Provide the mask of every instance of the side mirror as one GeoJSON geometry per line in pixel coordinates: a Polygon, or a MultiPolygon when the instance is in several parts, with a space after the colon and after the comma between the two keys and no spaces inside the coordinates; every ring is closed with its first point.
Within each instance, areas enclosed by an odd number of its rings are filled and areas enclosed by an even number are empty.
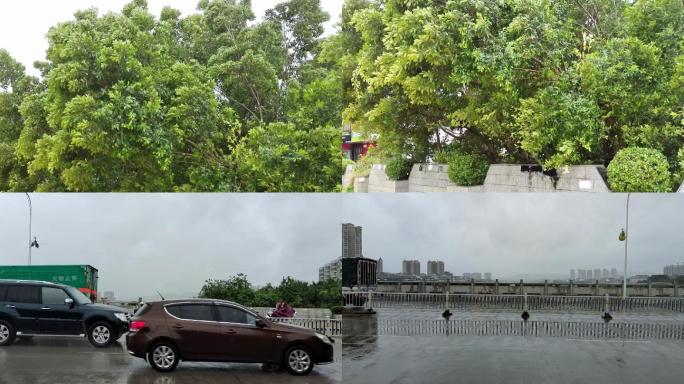
{"type": "Polygon", "coordinates": [[[266,327],[266,323],[261,319],[257,318],[255,321],[255,325],[261,328],[262,328],[266,327]]]}
{"type": "Polygon", "coordinates": [[[65,301],[65,304],[69,306],[69,308],[73,308],[74,306],[74,300],[70,298],[67,298],[63,301],[65,301]]]}

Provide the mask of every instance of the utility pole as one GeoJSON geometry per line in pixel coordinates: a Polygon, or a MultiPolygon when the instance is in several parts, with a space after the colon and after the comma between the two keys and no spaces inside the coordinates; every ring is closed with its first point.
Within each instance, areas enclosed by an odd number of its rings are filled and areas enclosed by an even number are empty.
{"type": "Polygon", "coordinates": [[[629,232],[628,226],[629,220],[629,202],[631,193],[627,193],[626,212],[626,217],[625,228],[621,237],[624,236],[624,241],[625,245],[624,252],[624,264],[623,285],[623,299],[627,299],[627,264],[629,232]]]}
{"type": "Polygon", "coordinates": [[[28,245],[29,243],[28,252],[28,265],[31,265],[31,249],[33,246],[33,244],[31,240],[32,236],[31,230],[32,231],[31,225],[32,227],[32,206],[30,197],[28,193],[25,193],[27,198],[29,209],[29,228],[28,245]]]}

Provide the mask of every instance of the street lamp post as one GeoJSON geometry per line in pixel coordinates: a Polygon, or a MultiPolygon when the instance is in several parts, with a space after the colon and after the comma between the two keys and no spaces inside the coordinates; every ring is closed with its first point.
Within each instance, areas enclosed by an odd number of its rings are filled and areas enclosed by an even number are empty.
{"type": "Polygon", "coordinates": [[[32,206],[30,197],[28,193],[26,193],[29,209],[29,230],[28,245],[29,243],[28,252],[28,265],[31,265],[31,249],[33,246],[31,239],[32,235],[31,231],[32,219],[32,206]]]}
{"type": "Polygon", "coordinates": [[[627,257],[629,234],[628,224],[629,222],[629,202],[631,193],[627,193],[626,210],[626,217],[625,228],[620,235],[620,240],[624,241],[625,245],[624,252],[624,263],[623,284],[623,299],[627,299],[627,257]]]}
{"type": "Polygon", "coordinates": [[[31,239],[32,235],[32,206],[30,196],[28,193],[25,193],[27,198],[29,209],[29,237],[28,260],[28,265],[31,265],[31,252],[33,247],[39,248],[39,245],[37,240],[35,236],[32,241],[31,239]]]}

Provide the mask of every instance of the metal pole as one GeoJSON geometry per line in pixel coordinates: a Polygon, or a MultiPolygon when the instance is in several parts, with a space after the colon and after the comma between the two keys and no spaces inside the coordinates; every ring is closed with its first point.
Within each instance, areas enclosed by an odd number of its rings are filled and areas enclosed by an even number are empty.
{"type": "Polygon", "coordinates": [[[629,217],[629,200],[632,193],[628,193],[627,197],[626,208],[626,215],[625,238],[625,247],[624,254],[625,252],[624,263],[623,286],[623,299],[627,299],[627,253],[629,237],[629,231],[628,227],[629,217]]]}
{"type": "Polygon", "coordinates": [[[29,235],[28,240],[29,238],[28,247],[28,265],[31,265],[31,250],[32,246],[31,241],[32,233],[31,235],[32,215],[32,208],[31,201],[30,197],[28,193],[25,193],[26,195],[29,207],[29,235]]]}

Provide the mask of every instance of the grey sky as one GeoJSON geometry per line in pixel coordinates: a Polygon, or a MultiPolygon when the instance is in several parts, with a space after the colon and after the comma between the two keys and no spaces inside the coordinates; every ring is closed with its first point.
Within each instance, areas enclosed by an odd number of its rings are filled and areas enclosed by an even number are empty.
{"type": "MultiPolygon", "coordinates": [[[[616,268],[622,273],[625,245],[617,240],[620,229],[624,227],[626,194],[472,194],[436,194],[354,195],[354,199],[346,199],[343,220],[363,226],[364,255],[373,258],[383,257],[386,272],[400,272],[402,259],[417,259],[421,261],[421,271],[425,273],[427,260],[444,260],[446,270],[459,275],[465,272],[492,272],[497,277],[507,277],[523,274],[544,274],[554,277],[557,273],[569,278],[569,269],[586,268],[616,268]]],[[[664,194],[660,195],[632,195],[630,205],[629,273],[662,273],[663,265],[684,261],[684,195],[664,194]]]]}
{"type": "MultiPolygon", "coordinates": [[[[71,20],[75,11],[92,7],[97,7],[101,14],[111,11],[118,12],[131,0],[23,0],[19,1],[3,1],[0,7],[0,47],[8,50],[13,57],[24,65],[31,74],[38,75],[38,71],[33,68],[33,62],[45,59],[45,52],[47,48],[46,34],[50,27],[60,22],[71,20]]],[[[158,16],[163,7],[170,6],[183,12],[186,16],[195,12],[198,0],[147,0],[151,12],[158,16]]],[[[326,34],[333,33],[335,26],[339,21],[343,0],[321,0],[321,4],[324,10],[330,14],[330,21],[326,26],[326,34]]],[[[252,0],[252,7],[258,18],[263,16],[266,10],[283,0],[252,0]]]]}
{"type": "MultiPolygon", "coordinates": [[[[363,226],[365,256],[385,259],[385,271],[399,271],[403,259],[420,259],[425,272],[427,259],[442,259],[451,273],[491,271],[498,277],[537,273],[568,275],[570,268],[622,268],[624,243],[618,241],[617,236],[624,223],[625,194],[466,194],[33,194],[33,231],[40,243],[40,249],[33,251],[33,264],[91,264],[100,270],[100,291],[112,290],[121,298],[153,295],[156,289],[168,294],[196,294],[207,278],[223,278],[244,272],[254,284],[278,283],[284,275],[311,282],[317,280],[318,267],[341,254],[341,222],[350,222],[363,226]]],[[[630,273],[660,273],[664,264],[684,261],[684,194],[633,195],[630,207],[630,273]]],[[[0,194],[0,265],[25,264],[27,259],[28,211],[25,194],[0,194]]]]}
{"type": "MultiPolygon", "coordinates": [[[[253,284],[279,283],[285,275],[307,281],[318,281],[318,267],[341,254],[340,195],[242,194],[32,194],[33,210],[33,234],[38,237],[40,248],[32,252],[33,264],[90,264],[99,269],[99,291],[115,291],[118,298],[149,297],[157,290],[169,294],[196,294],[207,278],[223,278],[244,272],[253,284]]],[[[27,261],[28,229],[28,209],[25,194],[0,194],[0,265],[24,265],[27,261]]]]}

